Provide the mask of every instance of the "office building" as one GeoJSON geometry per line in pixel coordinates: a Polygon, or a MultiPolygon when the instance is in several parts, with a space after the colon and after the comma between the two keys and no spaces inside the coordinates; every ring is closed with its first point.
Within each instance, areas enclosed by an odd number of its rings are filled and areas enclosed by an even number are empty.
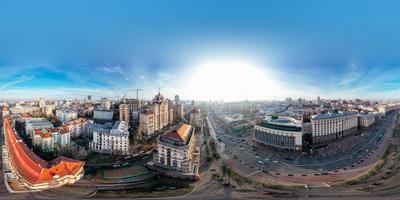
{"type": "Polygon", "coordinates": [[[253,139],[257,142],[280,149],[295,150],[302,150],[302,137],[303,133],[302,130],[302,125],[301,121],[295,119],[287,116],[270,116],[263,120],[259,123],[254,125],[254,130],[253,139]]]}
{"type": "Polygon", "coordinates": [[[357,130],[358,124],[358,120],[357,113],[353,112],[342,112],[338,111],[340,112],[336,112],[322,113],[317,115],[313,115],[311,118],[312,129],[313,143],[321,143],[335,140],[351,134],[357,130]]]}
{"type": "Polygon", "coordinates": [[[368,128],[370,126],[375,123],[376,118],[374,114],[361,114],[359,115],[358,116],[358,123],[360,128],[368,128]]]}

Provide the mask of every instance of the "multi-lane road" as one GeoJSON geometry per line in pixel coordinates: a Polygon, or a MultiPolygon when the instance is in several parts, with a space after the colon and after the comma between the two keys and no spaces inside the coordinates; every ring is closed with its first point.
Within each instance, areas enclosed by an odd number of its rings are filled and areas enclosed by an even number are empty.
{"type": "Polygon", "coordinates": [[[328,155],[315,156],[305,155],[300,153],[293,155],[293,153],[286,154],[272,149],[269,150],[256,148],[248,142],[247,137],[240,137],[230,132],[228,127],[213,113],[208,113],[208,119],[220,142],[225,144],[226,148],[225,153],[230,156],[234,157],[236,161],[240,162],[252,168],[259,170],[287,173],[316,173],[341,170],[345,170],[349,167],[362,164],[365,160],[386,143],[386,138],[390,129],[396,121],[397,114],[391,111],[385,118],[381,120],[369,130],[369,133],[349,137],[359,137],[359,143],[347,149],[340,149],[335,152],[328,155]]]}

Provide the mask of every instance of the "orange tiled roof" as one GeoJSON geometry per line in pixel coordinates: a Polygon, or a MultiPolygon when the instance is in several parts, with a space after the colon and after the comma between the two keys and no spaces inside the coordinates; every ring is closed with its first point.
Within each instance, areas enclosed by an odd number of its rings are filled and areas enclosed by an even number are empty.
{"type": "Polygon", "coordinates": [[[191,132],[190,131],[192,127],[191,125],[185,124],[181,124],[178,128],[174,128],[166,133],[160,136],[161,138],[162,139],[167,140],[171,140],[173,141],[182,143],[186,143],[189,137],[191,132]]]}
{"type": "Polygon", "coordinates": [[[84,162],[63,157],[60,157],[50,162],[45,161],[31,151],[28,147],[20,138],[14,131],[11,126],[9,118],[3,118],[3,124],[5,128],[6,142],[8,147],[8,151],[13,165],[18,172],[25,180],[31,184],[42,184],[53,180],[62,177],[69,175],[77,175],[83,168],[84,162]]]}

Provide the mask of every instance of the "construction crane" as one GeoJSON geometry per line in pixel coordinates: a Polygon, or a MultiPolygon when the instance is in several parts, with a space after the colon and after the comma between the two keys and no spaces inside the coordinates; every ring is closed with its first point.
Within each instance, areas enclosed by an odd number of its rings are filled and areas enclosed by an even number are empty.
{"type": "Polygon", "coordinates": [[[136,98],[138,102],[139,100],[139,92],[144,91],[142,89],[138,88],[137,89],[127,90],[125,91],[136,91],[136,98]]]}

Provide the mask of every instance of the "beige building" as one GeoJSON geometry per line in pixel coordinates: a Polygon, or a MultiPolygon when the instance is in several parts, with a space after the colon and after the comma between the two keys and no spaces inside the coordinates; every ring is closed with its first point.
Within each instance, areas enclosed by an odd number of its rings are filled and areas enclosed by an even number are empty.
{"type": "Polygon", "coordinates": [[[311,117],[313,143],[320,143],[334,140],[339,139],[345,136],[353,133],[357,130],[358,124],[358,120],[357,113],[353,112],[339,112],[335,113],[319,114],[311,117]]]}
{"type": "Polygon", "coordinates": [[[375,115],[373,114],[362,114],[364,115],[359,115],[358,117],[358,121],[360,128],[368,128],[370,126],[375,123],[375,115]]]}
{"type": "Polygon", "coordinates": [[[154,167],[168,170],[168,174],[173,174],[177,177],[187,177],[196,179],[198,178],[199,158],[199,149],[196,145],[196,142],[194,134],[194,127],[187,124],[182,124],[177,126],[160,136],[157,141],[157,145],[158,153],[154,157],[153,164],[154,162],[154,167]]]}
{"type": "Polygon", "coordinates": [[[140,113],[140,129],[142,133],[146,136],[149,136],[153,134],[155,130],[155,124],[154,113],[149,111],[148,112],[140,113]]]}
{"type": "Polygon", "coordinates": [[[129,104],[121,104],[119,107],[119,119],[120,121],[124,121],[130,123],[130,108],[129,104]]]}
{"type": "Polygon", "coordinates": [[[154,98],[151,107],[150,105],[150,110],[154,113],[155,123],[155,130],[159,130],[163,128],[169,124],[169,105],[168,101],[164,99],[163,94],[162,96],[159,92],[154,98]]]}
{"type": "Polygon", "coordinates": [[[176,121],[183,120],[184,118],[184,108],[183,104],[177,103],[174,106],[174,121],[176,121]]]}
{"type": "Polygon", "coordinates": [[[152,103],[149,107],[149,111],[140,114],[139,124],[140,128],[140,131],[147,136],[149,136],[155,132],[167,126],[168,125],[173,123],[173,111],[174,110],[169,107],[169,101],[164,99],[164,98],[159,92],[154,98],[152,103]]]}

